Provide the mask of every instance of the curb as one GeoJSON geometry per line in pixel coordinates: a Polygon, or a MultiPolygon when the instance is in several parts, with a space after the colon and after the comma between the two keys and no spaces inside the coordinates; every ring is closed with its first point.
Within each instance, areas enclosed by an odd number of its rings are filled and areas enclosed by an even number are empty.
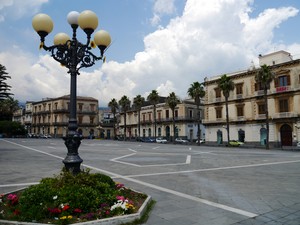
{"type": "MultiPolygon", "coordinates": [[[[139,209],[137,213],[121,216],[117,216],[115,217],[98,220],[90,221],[79,223],[72,223],[75,225],[118,225],[130,222],[134,222],[133,221],[141,218],[144,214],[146,212],[147,206],[151,201],[151,195],[150,197],[149,194],[147,198],[139,209]]],[[[0,224],[3,225],[50,225],[52,224],[38,223],[24,222],[14,221],[0,220],[0,224]]]]}

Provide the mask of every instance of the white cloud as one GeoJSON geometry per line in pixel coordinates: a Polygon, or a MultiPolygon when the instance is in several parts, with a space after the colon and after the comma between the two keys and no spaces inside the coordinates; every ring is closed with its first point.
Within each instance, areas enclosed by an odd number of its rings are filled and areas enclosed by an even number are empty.
{"type": "Polygon", "coordinates": [[[176,11],[175,3],[174,1],[176,0],[155,0],[154,6],[153,8],[153,12],[154,14],[151,20],[150,20],[152,25],[154,26],[158,25],[161,20],[161,16],[167,15],[171,15],[172,14],[176,11]]]}
{"type": "MultiPolygon", "coordinates": [[[[286,7],[275,9],[266,9],[253,19],[250,15],[253,0],[187,0],[183,14],[171,20],[167,26],[145,36],[144,41],[145,50],[136,53],[135,58],[124,63],[109,61],[101,66],[99,62],[93,68],[99,67],[93,71],[81,70],[81,74],[78,78],[78,95],[91,96],[99,99],[100,106],[105,106],[113,98],[119,99],[125,94],[131,99],[139,94],[145,97],[155,88],[161,96],[166,96],[173,91],[181,98],[187,97],[186,93],[191,83],[197,81],[202,82],[204,78],[245,69],[250,66],[251,61],[257,59],[258,54],[264,54],[274,50],[274,46],[280,49],[289,51],[293,54],[300,52],[299,42],[292,45],[274,43],[273,37],[275,29],[279,27],[281,23],[298,14],[298,10],[292,7],[286,7]]],[[[69,93],[69,74],[67,74],[66,69],[62,67],[48,55],[40,55],[38,59],[20,50],[0,53],[0,63],[5,65],[9,74],[13,77],[11,84],[16,98],[20,100],[39,100],[45,97],[57,97],[69,93]]]]}
{"type": "Polygon", "coordinates": [[[13,19],[18,19],[28,14],[31,15],[39,11],[40,7],[44,4],[48,2],[48,0],[25,0],[27,1],[21,0],[1,0],[0,7],[0,22],[1,22],[5,20],[5,18],[9,17],[13,19]]]}

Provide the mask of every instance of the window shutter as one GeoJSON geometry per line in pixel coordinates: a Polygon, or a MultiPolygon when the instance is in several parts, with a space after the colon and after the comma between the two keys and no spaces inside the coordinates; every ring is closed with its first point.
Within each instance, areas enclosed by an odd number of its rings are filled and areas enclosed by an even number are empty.
{"type": "Polygon", "coordinates": [[[287,86],[290,86],[291,84],[290,79],[290,75],[287,75],[287,86]]]}
{"type": "Polygon", "coordinates": [[[279,86],[279,78],[277,76],[274,80],[275,84],[275,88],[279,86]]]}

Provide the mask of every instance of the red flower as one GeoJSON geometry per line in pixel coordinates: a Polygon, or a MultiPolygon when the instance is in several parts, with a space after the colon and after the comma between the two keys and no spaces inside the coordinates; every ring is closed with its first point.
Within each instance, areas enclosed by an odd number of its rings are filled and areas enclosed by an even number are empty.
{"type": "Polygon", "coordinates": [[[69,205],[63,205],[65,206],[61,209],[64,211],[68,210],[70,207],[69,205]]]}
{"type": "Polygon", "coordinates": [[[81,213],[83,211],[81,209],[77,208],[72,211],[75,213],[81,213]]]}
{"type": "Polygon", "coordinates": [[[15,215],[19,215],[20,213],[21,212],[17,209],[12,213],[15,215]]]}
{"type": "Polygon", "coordinates": [[[58,208],[48,208],[48,211],[53,214],[60,214],[62,211],[58,208]]]}

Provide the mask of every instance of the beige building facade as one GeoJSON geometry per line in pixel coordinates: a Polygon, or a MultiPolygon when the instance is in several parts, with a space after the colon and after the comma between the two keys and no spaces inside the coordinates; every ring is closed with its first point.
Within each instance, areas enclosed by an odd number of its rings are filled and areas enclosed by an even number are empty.
{"type": "MultiPolygon", "coordinates": [[[[268,93],[269,133],[269,137],[270,145],[275,147],[296,145],[294,144],[300,140],[300,60],[292,60],[290,54],[284,51],[280,51],[264,56],[260,56],[260,65],[267,64],[275,75],[275,79],[271,83],[268,93]]],[[[230,140],[236,140],[255,145],[265,145],[266,136],[266,132],[263,91],[255,80],[255,76],[259,68],[250,68],[249,70],[228,74],[236,86],[230,94],[228,103],[230,127],[230,140]]],[[[205,98],[205,118],[203,122],[206,128],[206,142],[221,144],[227,140],[226,120],[225,99],[221,91],[218,87],[218,81],[221,76],[210,78],[205,80],[206,95],[205,98]]]]}
{"type": "MultiPolygon", "coordinates": [[[[179,137],[193,141],[197,139],[197,108],[193,100],[185,100],[180,102],[177,106],[175,110],[175,138],[179,137]]],[[[156,137],[164,137],[171,142],[174,135],[172,115],[172,111],[165,102],[156,104],[156,137]]],[[[155,137],[155,127],[154,118],[153,105],[147,104],[141,108],[140,115],[140,137],[155,137]]],[[[139,136],[138,131],[138,111],[132,110],[126,113],[126,137],[135,138],[139,136]]],[[[122,112],[120,115],[119,132],[120,135],[124,135],[124,115],[122,112]]],[[[200,135],[201,138],[205,138],[205,130],[203,125],[201,123],[200,130],[201,130],[200,135]]],[[[202,112],[203,107],[201,107],[200,111],[201,119],[203,114],[202,112]]]]}
{"type": "MultiPolygon", "coordinates": [[[[56,98],[48,98],[41,101],[32,103],[32,120],[30,129],[32,133],[40,135],[50,135],[53,137],[61,137],[66,136],[68,128],[69,115],[70,95],[60,97],[56,98]]],[[[98,119],[98,100],[94,98],[90,97],[85,97],[77,96],[77,114],[78,132],[87,138],[97,135],[98,119]]]]}

